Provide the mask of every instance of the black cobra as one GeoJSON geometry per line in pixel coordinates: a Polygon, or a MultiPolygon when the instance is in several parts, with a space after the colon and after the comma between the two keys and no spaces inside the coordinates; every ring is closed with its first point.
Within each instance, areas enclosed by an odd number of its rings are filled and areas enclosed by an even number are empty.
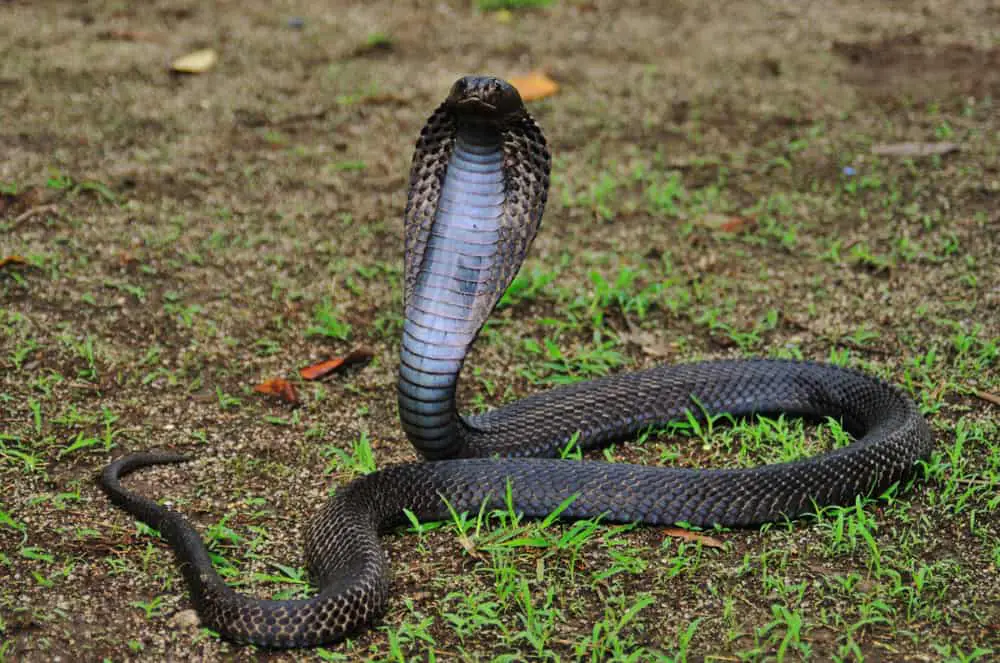
{"type": "Polygon", "coordinates": [[[455,402],[457,379],[468,349],[520,265],[538,228],[547,194],[550,160],[544,137],[511,85],[494,78],[467,77],[458,81],[422,131],[414,155],[405,223],[405,314],[398,387],[399,409],[405,433],[429,462],[391,466],[340,488],[307,530],[306,561],[320,592],[305,600],[259,600],[235,593],[220,578],[199,535],[181,515],[122,488],[119,477],[147,465],[183,461],[183,455],[141,452],[116,460],[104,470],[101,483],[113,502],[159,531],[174,549],[203,623],[231,640],[271,647],[309,646],[337,640],[373,620],[387,605],[390,572],[378,534],[404,522],[404,508],[426,521],[449,517],[444,499],[458,512],[501,505],[509,484],[518,509],[531,518],[544,516],[575,495],[562,517],[667,525],[683,521],[698,526],[748,526],[813,512],[817,505],[850,504],[857,495],[877,493],[906,476],[931,447],[930,431],[913,402],[897,388],[853,370],[806,362],[757,360],[704,362],[656,368],[554,389],[477,416],[459,416],[455,402]],[[632,437],[644,429],[690,413],[700,416],[727,412],[737,416],[788,414],[814,418],[836,416],[856,439],[851,445],[800,461],[745,469],[681,469],[555,459],[574,434],[585,450],[632,437]]]}

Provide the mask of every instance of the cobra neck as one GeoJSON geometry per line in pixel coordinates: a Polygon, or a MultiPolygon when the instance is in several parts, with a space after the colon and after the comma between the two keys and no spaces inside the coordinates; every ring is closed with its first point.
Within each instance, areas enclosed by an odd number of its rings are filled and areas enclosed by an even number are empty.
{"type": "Polygon", "coordinates": [[[461,423],[456,406],[457,382],[464,360],[484,320],[478,313],[492,308],[493,300],[484,304],[484,298],[495,297],[491,274],[496,255],[505,198],[504,187],[502,137],[499,131],[485,124],[460,124],[436,208],[435,217],[413,292],[407,301],[400,357],[398,400],[402,426],[411,442],[426,459],[437,459],[459,455],[462,446],[461,423]]]}

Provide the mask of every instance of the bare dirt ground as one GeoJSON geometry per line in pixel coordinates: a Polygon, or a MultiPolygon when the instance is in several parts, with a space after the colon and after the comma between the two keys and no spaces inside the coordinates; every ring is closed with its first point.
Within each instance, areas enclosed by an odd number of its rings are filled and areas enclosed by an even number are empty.
{"type": "MultiPolygon", "coordinates": [[[[535,658],[738,660],[984,660],[1000,652],[997,349],[1000,342],[1000,12],[994,2],[556,2],[547,8],[494,15],[465,2],[0,2],[0,259],[0,363],[0,660],[428,659],[535,658]],[[684,544],[646,527],[618,534],[601,529],[572,560],[558,549],[467,555],[453,530],[387,536],[395,574],[391,607],[379,624],[350,641],[312,652],[266,653],[221,642],[194,625],[186,592],[167,547],[107,503],[94,479],[121,452],[154,447],[189,451],[197,462],[139,474],[128,485],[179,507],[212,539],[243,589],[265,597],[290,588],[258,575],[300,565],[302,526],[333,487],[353,476],[336,451],[368,439],[378,465],[414,459],[397,421],[394,386],[399,329],[402,217],[411,147],[426,117],[460,74],[514,75],[544,69],[562,85],[558,95],[530,104],[556,155],[551,201],[519,292],[484,333],[467,368],[462,394],[471,408],[492,406],[548,387],[556,379],[700,358],[769,354],[844,361],[905,385],[931,420],[938,450],[919,481],[860,511],[759,531],[718,533],[723,549],[684,544]],[[298,368],[361,345],[374,349],[374,361],[315,384],[296,379],[298,368]],[[177,76],[166,69],[172,58],[202,47],[216,48],[220,62],[201,75],[177,76]],[[257,394],[251,388],[272,375],[293,378],[303,403],[297,409],[257,394]],[[953,142],[959,149],[939,155],[879,156],[872,147],[899,142],[953,142]],[[499,568],[514,568],[519,590],[504,594],[499,568]]],[[[670,434],[650,443],[649,462],[736,463],[727,449],[670,434]]]]}

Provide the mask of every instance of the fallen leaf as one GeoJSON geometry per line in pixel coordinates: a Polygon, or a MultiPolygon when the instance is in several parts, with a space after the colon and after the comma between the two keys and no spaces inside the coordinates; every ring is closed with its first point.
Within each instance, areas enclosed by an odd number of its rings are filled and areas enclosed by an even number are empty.
{"type": "Polygon", "coordinates": [[[331,359],[300,369],[299,373],[302,378],[306,380],[317,380],[328,375],[339,368],[344,364],[344,357],[340,357],[331,359]]]}
{"type": "Polygon", "coordinates": [[[493,16],[496,21],[502,24],[508,24],[512,22],[513,18],[513,13],[508,9],[499,9],[493,13],[493,16]]]}
{"type": "Polygon", "coordinates": [[[300,369],[300,375],[303,379],[312,381],[320,379],[336,371],[358,363],[364,363],[370,360],[373,355],[373,351],[369,348],[365,347],[360,347],[353,350],[348,354],[342,357],[334,358],[300,369]]]}
{"type": "Polygon", "coordinates": [[[296,392],[293,385],[283,378],[271,378],[259,384],[254,387],[254,391],[264,394],[274,396],[290,404],[296,405],[300,403],[296,392]]]}
{"type": "Polygon", "coordinates": [[[713,537],[688,530],[680,528],[666,528],[663,532],[665,536],[683,539],[689,541],[701,543],[703,546],[713,548],[724,548],[723,542],[713,537]]]}
{"type": "Polygon", "coordinates": [[[508,80],[518,91],[521,97],[525,101],[531,101],[550,96],[558,92],[559,88],[558,84],[544,73],[539,71],[536,71],[520,77],[513,77],[508,80]]]}
{"type": "Polygon", "coordinates": [[[216,63],[218,59],[217,53],[212,49],[201,49],[203,50],[194,51],[176,59],[171,63],[171,68],[174,72],[192,74],[204,73],[213,67],[216,63]]]}
{"type": "Polygon", "coordinates": [[[712,230],[730,233],[739,233],[749,229],[755,222],[755,218],[728,215],[715,213],[707,213],[696,219],[698,224],[712,230]]]}
{"type": "Polygon", "coordinates": [[[881,156],[904,156],[902,157],[941,155],[948,154],[959,150],[960,146],[954,143],[948,142],[927,143],[923,142],[905,142],[901,143],[879,144],[874,145],[871,150],[873,154],[881,156]]]}
{"type": "Polygon", "coordinates": [[[17,255],[12,255],[0,259],[0,269],[7,267],[9,265],[25,265],[29,263],[24,257],[17,255]]]}
{"type": "Polygon", "coordinates": [[[719,229],[725,232],[736,233],[741,231],[750,225],[747,218],[736,216],[730,217],[719,226],[719,229]]]}

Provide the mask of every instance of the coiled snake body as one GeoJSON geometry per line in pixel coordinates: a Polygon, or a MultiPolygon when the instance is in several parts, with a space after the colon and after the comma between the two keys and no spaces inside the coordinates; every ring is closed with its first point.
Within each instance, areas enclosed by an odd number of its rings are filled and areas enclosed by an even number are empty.
{"type": "Polygon", "coordinates": [[[404,508],[426,521],[449,517],[445,499],[459,513],[502,504],[509,484],[517,508],[530,518],[544,516],[575,495],[561,517],[658,524],[749,526],[815,511],[816,506],[851,503],[857,495],[877,493],[906,476],[931,447],[930,431],[913,402],[897,388],[853,370],[806,362],[760,360],[704,362],[661,367],[553,389],[478,416],[457,415],[455,395],[458,376],[471,343],[518,269],[537,230],[547,195],[550,160],[544,137],[509,83],[493,78],[467,77],[458,81],[422,131],[414,155],[405,221],[405,315],[398,384],[399,412],[405,432],[428,462],[392,466],[343,486],[312,522],[306,537],[306,561],[320,593],[305,600],[258,600],[233,592],[213,569],[207,550],[194,528],[178,513],[122,488],[119,477],[147,465],[183,461],[183,455],[139,452],[116,460],[105,469],[100,480],[111,501],[161,532],[175,552],[203,623],[231,640],[271,647],[299,647],[335,641],[370,622],[385,609],[389,588],[389,568],[378,534],[404,522],[404,508]],[[681,469],[554,459],[577,432],[582,449],[599,447],[685,415],[696,414],[833,416],[856,438],[851,445],[800,461],[745,469],[681,469]]]}

